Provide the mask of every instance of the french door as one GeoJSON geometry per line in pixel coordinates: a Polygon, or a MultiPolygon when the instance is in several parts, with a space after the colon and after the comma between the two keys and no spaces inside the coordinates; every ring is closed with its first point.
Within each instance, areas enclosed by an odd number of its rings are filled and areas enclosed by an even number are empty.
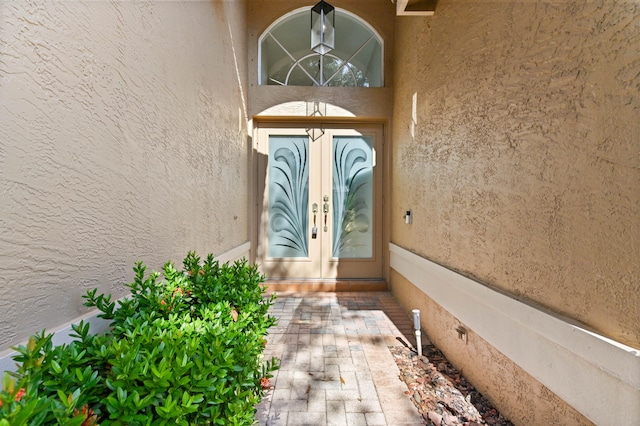
{"type": "Polygon", "coordinates": [[[382,126],[365,126],[361,127],[314,124],[314,128],[287,126],[278,127],[271,124],[258,130],[258,220],[257,263],[268,278],[333,279],[366,278],[381,278],[383,269],[381,200],[382,192],[382,161],[377,161],[377,152],[381,152],[382,126]]]}

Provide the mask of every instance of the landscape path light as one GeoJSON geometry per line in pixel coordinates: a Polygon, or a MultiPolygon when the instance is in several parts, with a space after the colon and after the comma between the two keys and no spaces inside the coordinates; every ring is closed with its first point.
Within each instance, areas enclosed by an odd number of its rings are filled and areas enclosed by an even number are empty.
{"type": "Polygon", "coordinates": [[[421,357],[422,355],[421,331],[420,322],[420,310],[418,309],[413,309],[412,311],[413,313],[414,327],[416,339],[416,345],[418,353],[418,356],[421,357]]]}

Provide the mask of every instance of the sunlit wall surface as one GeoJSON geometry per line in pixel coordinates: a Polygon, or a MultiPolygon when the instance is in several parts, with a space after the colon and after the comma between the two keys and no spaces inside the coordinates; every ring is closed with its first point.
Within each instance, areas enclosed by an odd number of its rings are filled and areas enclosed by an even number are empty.
{"type": "MultiPolygon", "coordinates": [[[[640,42],[640,5],[630,1],[613,2],[603,1],[509,2],[439,1],[435,16],[423,19],[397,19],[393,148],[393,206],[392,241],[398,245],[514,297],[582,323],[610,338],[640,349],[640,268],[636,248],[640,239],[640,187],[639,160],[640,135],[638,78],[640,42]],[[413,210],[413,224],[407,225],[400,219],[405,210],[413,210]]],[[[555,409],[556,398],[544,387],[524,385],[534,381],[515,366],[498,361],[487,347],[466,348],[457,346],[456,319],[439,310],[432,331],[467,374],[477,365],[476,385],[481,385],[514,410],[510,415],[524,424],[580,424],[567,409],[555,409]]]]}

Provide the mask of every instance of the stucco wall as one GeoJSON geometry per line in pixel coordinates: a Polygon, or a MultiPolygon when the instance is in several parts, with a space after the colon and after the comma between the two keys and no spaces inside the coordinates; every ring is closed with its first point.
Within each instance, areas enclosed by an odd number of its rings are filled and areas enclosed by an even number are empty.
{"type": "Polygon", "coordinates": [[[640,266],[637,247],[640,240],[640,55],[640,4],[632,1],[565,1],[531,2],[440,0],[434,17],[396,19],[395,103],[393,143],[392,242],[498,289],[581,322],[612,339],[640,348],[640,266]],[[409,209],[414,212],[413,225],[405,225],[401,215],[409,209]]]}
{"type": "Polygon", "coordinates": [[[197,1],[196,2],[42,1],[0,2],[0,248],[0,351],[25,339],[30,333],[71,321],[84,312],[81,296],[90,287],[122,297],[135,260],[144,260],[150,268],[159,269],[168,258],[179,264],[188,250],[220,254],[248,241],[248,147],[247,142],[245,1],[197,1]]]}

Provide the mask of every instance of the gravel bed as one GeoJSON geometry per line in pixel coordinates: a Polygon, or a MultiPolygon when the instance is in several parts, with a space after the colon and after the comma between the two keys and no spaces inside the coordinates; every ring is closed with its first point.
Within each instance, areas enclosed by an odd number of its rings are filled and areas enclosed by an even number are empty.
{"type": "Polygon", "coordinates": [[[400,379],[406,383],[409,390],[406,392],[423,417],[424,424],[437,426],[460,425],[472,426],[479,425],[513,426],[511,422],[506,419],[453,367],[439,350],[431,344],[423,345],[423,355],[420,359],[415,351],[411,348],[403,346],[394,346],[390,348],[400,372],[400,379]]]}

